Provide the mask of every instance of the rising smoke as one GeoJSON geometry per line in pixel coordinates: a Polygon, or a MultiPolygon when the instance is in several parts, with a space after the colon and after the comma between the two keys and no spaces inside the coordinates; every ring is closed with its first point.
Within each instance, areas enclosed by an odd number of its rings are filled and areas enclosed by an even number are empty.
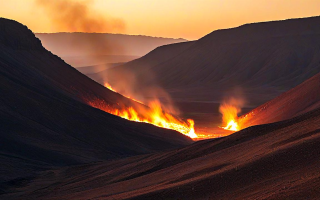
{"type": "MultiPolygon", "coordinates": [[[[93,0],[86,1],[72,0],[35,0],[36,5],[44,10],[55,29],[71,32],[101,32],[124,31],[125,27],[125,23],[123,20],[110,17],[106,18],[105,16],[93,11],[92,8],[93,0]]],[[[145,69],[141,71],[133,71],[130,69],[123,69],[121,70],[117,70],[114,74],[112,69],[101,75],[104,82],[111,84],[119,93],[144,101],[148,106],[149,102],[159,101],[164,109],[168,112],[175,114],[180,114],[173,104],[169,94],[158,85],[156,78],[151,70],[145,69]],[[140,82],[142,76],[145,81],[147,77],[148,82],[141,85],[140,82]]],[[[78,41],[74,41],[73,44],[75,47],[91,50],[85,56],[90,60],[94,59],[99,63],[107,63],[107,60],[101,60],[101,52],[108,52],[109,56],[114,52],[118,52],[125,48],[118,45],[109,45],[108,38],[98,37],[83,37],[79,45],[78,41]]],[[[101,64],[100,68],[104,69],[107,67],[101,64]]]]}
{"type": "MultiPolygon", "coordinates": [[[[88,33],[107,33],[116,31],[123,32],[126,26],[124,21],[120,19],[111,17],[107,17],[96,12],[92,8],[94,1],[64,0],[35,0],[35,4],[40,8],[44,10],[46,15],[51,22],[50,25],[56,30],[66,32],[80,32],[75,35],[69,35],[68,38],[74,50],[81,49],[85,49],[86,53],[85,56],[87,60],[95,60],[99,63],[104,63],[108,62],[101,55],[106,54],[110,55],[114,52],[122,52],[123,47],[114,43],[112,46],[106,37],[88,37],[81,32],[88,33]],[[81,41],[79,43],[79,37],[81,41]]],[[[106,66],[101,66],[99,67],[103,68],[106,66]]]]}
{"type": "Polygon", "coordinates": [[[93,1],[59,0],[35,0],[36,5],[42,7],[51,21],[53,26],[59,30],[62,30],[70,32],[110,32],[114,30],[118,30],[121,31],[125,29],[125,24],[123,20],[109,17],[107,18],[98,13],[93,12],[91,8],[93,1]]]}

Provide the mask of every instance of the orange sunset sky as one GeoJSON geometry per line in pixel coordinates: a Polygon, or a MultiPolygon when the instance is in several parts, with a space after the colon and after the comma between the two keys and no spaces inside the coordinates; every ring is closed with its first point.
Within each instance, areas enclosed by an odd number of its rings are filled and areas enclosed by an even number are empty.
{"type": "MultiPolygon", "coordinates": [[[[101,18],[113,18],[124,22],[126,28],[108,31],[114,33],[121,33],[135,35],[146,35],[163,37],[184,38],[190,40],[197,39],[215,30],[220,29],[238,26],[247,23],[305,17],[320,15],[320,0],[91,0],[87,1],[79,0],[73,0],[73,2],[84,3],[88,6],[91,13],[99,14],[101,18]]],[[[55,26],[51,21],[46,10],[35,3],[36,0],[0,0],[0,16],[18,21],[28,26],[34,32],[62,32],[73,31],[66,27],[55,26]]],[[[92,32],[102,32],[98,30],[92,32]]]]}

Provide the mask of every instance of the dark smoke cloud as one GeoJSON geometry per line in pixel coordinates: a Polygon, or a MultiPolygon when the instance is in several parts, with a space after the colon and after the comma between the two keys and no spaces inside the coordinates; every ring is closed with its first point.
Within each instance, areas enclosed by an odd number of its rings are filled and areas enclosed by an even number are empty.
{"type": "Polygon", "coordinates": [[[35,0],[35,3],[45,9],[46,13],[52,22],[57,29],[72,32],[109,32],[114,30],[118,30],[120,31],[125,29],[125,24],[123,20],[110,17],[106,18],[100,14],[91,11],[90,7],[93,1],[86,1],[64,0],[35,0]]]}

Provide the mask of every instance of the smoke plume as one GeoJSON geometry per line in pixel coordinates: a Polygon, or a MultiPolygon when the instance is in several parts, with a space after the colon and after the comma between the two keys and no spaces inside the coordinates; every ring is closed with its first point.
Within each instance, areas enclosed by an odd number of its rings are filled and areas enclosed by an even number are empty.
{"type": "MultiPolygon", "coordinates": [[[[92,11],[91,6],[94,1],[58,0],[35,0],[36,4],[40,7],[44,9],[52,24],[57,30],[65,30],[71,32],[111,32],[116,30],[121,31],[125,30],[125,24],[123,20],[110,17],[106,18],[98,13],[92,11]]],[[[178,109],[174,106],[169,94],[158,85],[152,72],[146,69],[145,69],[140,72],[134,72],[130,70],[120,70],[120,73],[112,73],[112,70],[103,75],[104,82],[111,85],[121,94],[132,97],[136,99],[141,100],[148,105],[149,102],[160,101],[163,108],[168,112],[175,114],[179,114],[178,109]],[[140,81],[142,77],[149,77],[150,82],[141,86],[140,81]]],[[[83,37],[80,42],[75,40],[72,44],[75,48],[88,49],[91,51],[85,56],[90,60],[94,59],[100,63],[106,63],[109,61],[101,60],[101,52],[106,52],[110,55],[123,49],[120,45],[109,45],[108,39],[97,35],[94,37],[83,37]]],[[[98,68],[105,69],[103,64],[98,68]]]]}
{"type": "Polygon", "coordinates": [[[98,13],[92,11],[90,7],[93,1],[57,0],[35,0],[36,4],[41,7],[45,9],[47,15],[53,24],[58,30],[62,30],[72,32],[109,32],[115,30],[124,30],[125,24],[123,20],[109,17],[110,18],[106,18],[98,13]]]}
{"type": "MultiPolygon", "coordinates": [[[[95,1],[58,0],[35,0],[36,5],[44,10],[52,25],[57,30],[66,32],[105,33],[116,31],[124,31],[125,27],[125,22],[120,19],[110,17],[106,17],[92,10],[92,3],[95,1]]],[[[86,54],[81,57],[90,60],[94,60],[98,63],[108,63],[108,61],[104,55],[111,55],[115,52],[123,52],[124,48],[120,45],[111,45],[107,37],[99,34],[93,36],[89,36],[81,33],[73,33],[68,36],[71,45],[70,49],[77,53],[80,48],[86,54]]],[[[97,67],[104,69],[106,65],[102,65],[97,67]]],[[[61,45],[60,43],[55,45],[61,45]]]]}

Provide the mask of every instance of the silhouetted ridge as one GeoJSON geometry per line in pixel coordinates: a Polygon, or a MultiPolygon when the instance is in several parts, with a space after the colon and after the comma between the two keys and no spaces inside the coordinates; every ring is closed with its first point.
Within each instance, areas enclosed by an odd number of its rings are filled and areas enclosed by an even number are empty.
{"type": "Polygon", "coordinates": [[[13,20],[9,20],[4,18],[0,18],[1,29],[0,30],[0,46],[2,46],[8,48],[19,50],[43,50],[43,48],[41,42],[38,38],[37,39],[31,30],[30,30],[25,26],[13,20]]]}
{"type": "Polygon", "coordinates": [[[276,37],[280,37],[301,35],[320,34],[320,16],[315,17],[284,20],[278,21],[263,22],[247,24],[238,27],[227,29],[213,31],[213,32],[200,39],[199,42],[205,43],[210,41],[221,42],[236,42],[243,41],[241,42],[276,37]]]}

